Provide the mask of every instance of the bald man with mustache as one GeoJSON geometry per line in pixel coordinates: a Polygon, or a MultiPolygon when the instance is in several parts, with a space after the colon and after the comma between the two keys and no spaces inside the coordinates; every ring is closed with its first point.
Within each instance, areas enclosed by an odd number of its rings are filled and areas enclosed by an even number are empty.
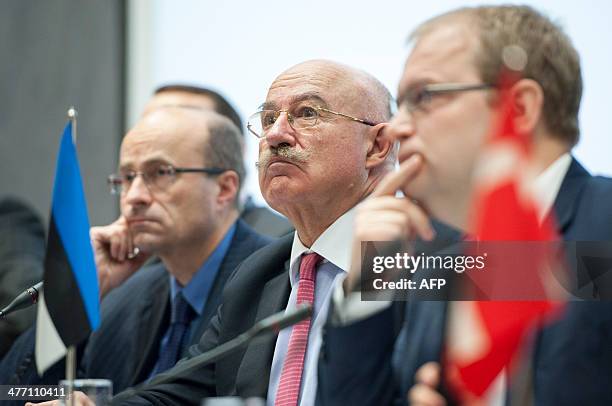
{"type": "Polygon", "coordinates": [[[190,358],[210,350],[245,331],[258,321],[277,312],[295,308],[298,303],[312,303],[314,310],[311,319],[281,331],[279,335],[254,341],[245,348],[195,371],[188,371],[183,360],[165,374],[141,387],[125,391],[114,398],[113,404],[122,405],[158,404],[173,405],[199,405],[202,398],[225,396],[256,397],[267,398],[267,405],[314,405],[317,385],[317,365],[322,331],[334,282],[349,270],[354,207],[370,194],[383,176],[391,171],[396,160],[394,144],[383,132],[390,115],[390,94],[380,82],[364,72],[330,61],[315,60],[302,63],[285,71],[274,80],[261,107],[249,120],[248,130],[259,138],[259,183],[264,197],[270,206],[287,217],[297,231],[256,252],[239,267],[226,285],[219,310],[198,344],[190,349],[190,358]]]}

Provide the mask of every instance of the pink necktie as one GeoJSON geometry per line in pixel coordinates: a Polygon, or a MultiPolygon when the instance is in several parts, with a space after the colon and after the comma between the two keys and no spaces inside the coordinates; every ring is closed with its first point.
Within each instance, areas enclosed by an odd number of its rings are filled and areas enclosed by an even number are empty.
{"type": "MultiPolygon", "coordinates": [[[[275,401],[275,406],[295,406],[297,405],[300,392],[301,380],[311,321],[310,317],[295,325],[292,330],[286,355],[283,365],[275,401]]],[[[314,299],[316,273],[315,269],[322,257],[315,253],[303,255],[301,261],[299,275],[299,281],[297,297],[297,304],[307,303],[314,304],[314,299]]]]}

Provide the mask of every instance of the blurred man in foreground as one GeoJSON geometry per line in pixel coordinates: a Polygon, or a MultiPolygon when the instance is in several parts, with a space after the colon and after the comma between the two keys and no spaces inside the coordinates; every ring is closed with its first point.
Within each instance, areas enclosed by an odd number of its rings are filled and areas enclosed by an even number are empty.
{"type": "MultiPolygon", "coordinates": [[[[385,179],[385,185],[361,208],[356,221],[356,240],[361,241],[411,239],[417,236],[425,237],[430,217],[435,217],[462,230],[467,230],[475,164],[484,144],[500,101],[500,92],[496,87],[503,64],[502,53],[511,46],[519,46],[527,57],[521,78],[512,83],[509,90],[515,114],[513,126],[522,134],[533,134],[533,164],[537,173],[536,188],[544,205],[540,219],[553,212],[563,239],[573,241],[612,241],[612,180],[591,176],[570,154],[579,137],[578,115],[582,86],[579,58],[568,37],[548,19],[528,6],[495,6],[461,9],[436,17],[418,27],[411,36],[414,47],[406,63],[398,93],[399,112],[390,125],[390,132],[400,140],[400,171],[385,179]],[[401,190],[409,199],[394,198],[396,190],[401,190]]],[[[336,321],[327,331],[327,343],[320,368],[325,384],[320,387],[322,404],[384,404],[443,405],[446,401],[438,391],[441,381],[439,363],[442,357],[447,302],[408,302],[403,330],[396,341],[389,326],[392,307],[406,306],[400,303],[351,324],[336,321]],[[362,347],[370,351],[364,358],[354,356],[362,347]]],[[[612,310],[609,303],[588,303],[570,302],[561,319],[537,333],[532,351],[530,392],[536,405],[609,404],[612,400],[612,353],[609,340],[612,335],[612,310]]],[[[337,307],[342,308],[348,300],[337,300],[337,307]]],[[[349,279],[359,280],[358,269],[349,279]]]]}

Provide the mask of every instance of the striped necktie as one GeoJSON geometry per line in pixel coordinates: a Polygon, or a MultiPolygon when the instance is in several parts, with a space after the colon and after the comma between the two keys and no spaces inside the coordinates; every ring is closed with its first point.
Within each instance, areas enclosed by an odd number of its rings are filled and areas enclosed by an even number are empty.
{"type": "Polygon", "coordinates": [[[183,348],[186,342],[186,334],[191,321],[194,317],[196,313],[184,297],[182,293],[178,293],[175,297],[172,308],[170,325],[167,342],[162,346],[157,364],[154,372],[152,376],[165,371],[174,366],[179,359],[183,348]]]}
{"type": "MultiPolygon", "coordinates": [[[[289,342],[288,349],[284,360],[278,388],[275,401],[275,406],[297,406],[300,392],[302,374],[308,341],[309,332],[311,324],[311,316],[297,324],[293,327],[289,342]]],[[[316,267],[323,257],[315,253],[311,253],[302,256],[300,267],[298,291],[296,304],[308,303],[313,305],[314,301],[316,274],[316,267]]]]}

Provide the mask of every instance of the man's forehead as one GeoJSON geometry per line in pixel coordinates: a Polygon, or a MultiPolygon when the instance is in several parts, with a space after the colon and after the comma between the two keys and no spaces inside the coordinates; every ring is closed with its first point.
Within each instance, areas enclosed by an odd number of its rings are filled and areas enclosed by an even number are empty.
{"type": "Polygon", "coordinates": [[[191,139],[177,140],[171,140],[167,137],[163,137],[156,138],[148,138],[128,139],[121,149],[119,164],[120,169],[131,168],[144,168],[161,164],[168,164],[181,166],[199,164],[203,157],[200,144],[196,143],[190,143],[191,139]]]}
{"type": "Polygon", "coordinates": [[[472,52],[474,47],[477,43],[477,37],[475,31],[469,28],[466,24],[457,22],[452,24],[443,25],[426,32],[418,38],[412,51],[411,56],[415,56],[433,58],[439,58],[443,55],[449,53],[453,55],[466,52],[472,52]]]}
{"type": "Polygon", "coordinates": [[[336,94],[344,89],[350,80],[350,75],[348,69],[342,65],[327,61],[310,61],[291,68],[280,75],[276,78],[270,87],[266,99],[266,103],[271,103],[287,105],[294,101],[308,97],[317,98],[321,101],[329,103],[330,99],[336,94]]]}
{"type": "Polygon", "coordinates": [[[271,98],[268,94],[268,100],[261,105],[261,109],[279,109],[285,106],[289,106],[304,102],[309,102],[321,107],[328,107],[328,103],[325,96],[322,92],[314,91],[307,91],[300,93],[287,95],[282,98],[271,98]]]}
{"type": "Polygon", "coordinates": [[[455,23],[440,26],[432,29],[418,38],[406,62],[399,89],[400,93],[413,85],[431,82],[460,81],[463,76],[472,76],[477,73],[474,57],[479,45],[477,36],[473,30],[461,23],[455,23]]]}
{"type": "Polygon", "coordinates": [[[154,167],[158,165],[166,165],[171,164],[175,161],[172,157],[161,151],[154,151],[150,155],[136,156],[130,155],[122,156],[119,163],[119,169],[132,169],[138,167],[143,168],[150,167],[154,167]]]}
{"type": "Polygon", "coordinates": [[[150,158],[155,159],[162,157],[166,157],[173,147],[178,145],[177,141],[182,141],[174,134],[170,133],[159,127],[153,127],[141,126],[135,128],[127,134],[123,141],[120,152],[120,160],[121,164],[138,160],[144,161],[150,158]]]}
{"type": "Polygon", "coordinates": [[[127,134],[122,143],[120,157],[121,165],[125,162],[131,163],[137,161],[141,163],[151,160],[180,160],[200,151],[203,147],[205,137],[207,137],[207,132],[200,130],[192,123],[166,117],[165,120],[158,120],[151,116],[152,120],[146,118],[127,134]]]}

